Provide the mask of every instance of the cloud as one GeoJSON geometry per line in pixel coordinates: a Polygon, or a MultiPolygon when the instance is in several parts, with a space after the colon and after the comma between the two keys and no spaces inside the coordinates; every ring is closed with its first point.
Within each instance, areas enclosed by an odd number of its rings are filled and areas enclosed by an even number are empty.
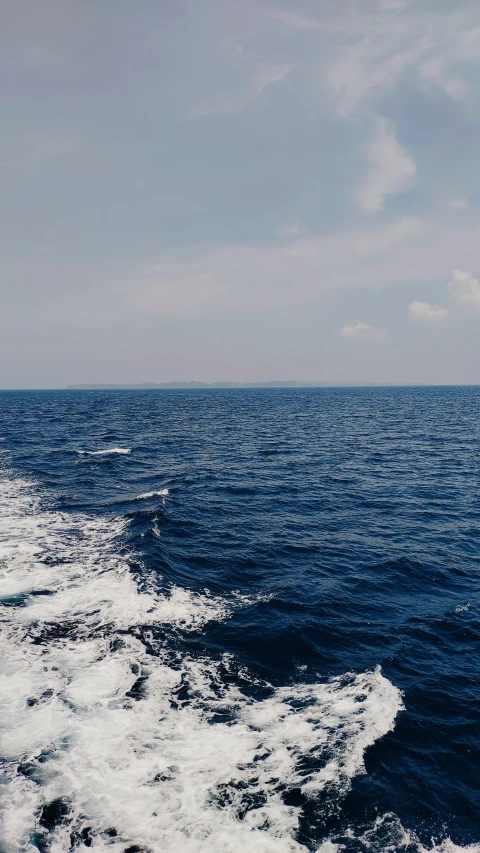
{"type": "Polygon", "coordinates": [[[377,340],[385,337],[385,332],[377,329],[361,321],[360,321],[354,325],[345,325],[341,331],[342,336],[348,339],[363,340],[377,340]]]}
{"type": "Polygon", "coordinates": [[[452,74],[447,64],[438,57],[434,57],[422,64],[420,68],[420,78],[427,86],[436,87],[440,89],[452,99],[460,101],[465,97],[467,90],[466,84],[460,79],[452,74]]]}
{"type": "Polygon", "coordinates": [[[432,225],[415,217],[403,216],[383,228],[365,232],[356,240],[354,245],[356,250],[361,254],[367,256],[375,255],[388,250],[397,244],[413,239],[417,239],[426,234],[432,230],[432,225]]]}
{"type": "Polygon", "coordinates": [[[472,308],[480,313],[480,282],[473,275],[470,271],[453,270],[452,272],[452,277],[448,284],[448,288],[451,298],[458,303],[472,308]]]}
{"type": "Polygon", "coordinates": [[[241,111],[251,102],[255,100],[271,85],[282,81],[290,72],[294,67],[294,65],[262,65],[258,73],[251,77],[247,83],[243,91],[226,96],[205,104],[195,109],[193,113],[196,116],[205,116],[219,114],[233,114],[241,111]]]}
{"type": "Polygon", "coordinates": [[[138,318],[142,322],[161,315],[219,316],[229,312],[244,315],[321,302],[327,293],[360,288],[381,289],[394,285],[440,280],[462,257],[466,266],[480,269],[479,218],[467,229],[432,226],[423,234],[392,241],[391,231],[401,232],[404,227],[400,218],[389,222],[387,228],[363,229],[342,228],[325,234],[307,231],[301,236],[273,236],[268,240],[173,245],[158,252],[126,259],[95,261],[78,255],[74,264],[64,257],[56,244],[52,252],[35,257],[33,251],[5,262],[5,280],[16,283],[0,292],[0,314],[20,324],[116,323],[127,324],[138,318]],[[360,254],[358,245],[366,245],[369,251],[360,254]]]}
{"type": "Polygon", "coordinates": [[[398,0],[377,0],[377,14],[360,3],[349,15],[342,14],[342,20],[330,19],[331,41],[334,46],[324,78],[326,87],[339,115],[346,115],[371,108],[373,101],[394,92],[405,80],[410,86],[413,80],[418,82],[426,94],[435,94],[439,89],[452,99],[458,101],[464,100],[469,93],[469,89],[459,73],[470,63],[478,64],[480,57],[478,46],[480,31],[478,24],[478,5],[452,5],[450,10],[421,11],[419,5],[398,0]]]}
{"type": "Polygon", "coordinates": [[[378,97],[395,89],[409,70],[417,67],[419,62],[427,55],[432,42],[427,33],[428,26],[432,27],[431,16],[424,22],[401,15],[399,21],[392,21],[392,14],[375,19],[368,14],[355,16],[333,30],[332,39],[335,46],[335,53],[332,57],[325,78],[325,85],[338,114],[345,116],[366,108],[378,97]]]}
{"type": "Polygon", "coordinates": [[[367,156],[370,162],[370,166],[357,188],[357,200],[361,208],[366,212],[373,213],[377,212],[383,208],[388,195],[402,193],[408,190],[415,184],[416,176],[416,167],[415,163],[396,138],[395,134],[388,122],[383,119],[378,119],[376,123],[376,133],[367,150],[367,156]]]}
{"type": "Polygon", "coordinates": [[[279,21],[288,27],[295,30],[317,30],[321,28],[321,24],[314,20],[301,14],[280,9],[273,9],[269,11],[269,16],[274,19],[279,21]]]}
{"type": "Polygon", "coordinates": [[[409,0],[377,0],[377,9],[381,12],[385,12],[389,13],[393,12],[397,12],[404,9],[408,6],[409,0]]]}
{"type": "Polygon", "coordinates": [[[137,286],[142,292],[142,307],[153,312],[171,310],[183,312],[186,305],[195,310],[222,311],[269,311],[274,306],[301,305],[322,299],[324,293],[355,288],[382,288],[401,283],[431,282],[442,277],[460,255],[468,259],[469,267],[480,267],[479,222],[470,229],[443,228],[425,224],[424,230],[400,217],[383,228],[365,230],[341,229],[325,234],[296,234],[277,236],[267,241],[221,244],[196,244],[186,253],[184,247],[168,249],[153,258],[144,260],[141,270],[127,278],[136,282],[131,294],[130,310],[136,298],[137,286]]]}
{"type": "Polygon", "coordinates": [[[413,301],[409,306],[409,313],[412,319],[420,322],[433,323],[440,322],[448,318],[448,310],[438,305],[434,305],[427,302],[413,301]]]}

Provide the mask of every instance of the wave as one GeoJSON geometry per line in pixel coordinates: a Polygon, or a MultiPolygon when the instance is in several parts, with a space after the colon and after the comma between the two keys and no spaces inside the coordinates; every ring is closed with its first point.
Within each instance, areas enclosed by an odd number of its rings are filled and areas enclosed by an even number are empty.
{"type": "Polygon", "coordinates": [[[169,488],[164,488],[157,491],[153,491],[141,494],[135,497],[135,500],[141,500],[148,499],[159,496],[164,497],[168,496],[169,492],[169,488]]]}
{"type": "Polygon", "coordinates": [[[317,853],[338,853],[345,849],[352,850],[352,841],[355,841],[355,853],[381,853],[399,851],[411,851],[417,853],[480,853],[480,844],[475,844],[464,846],[455,844],[449,837],[437,843],[432,838],[431,846],[427,847],[422,844],[415,832],[404,828],[398,817],[392,813],[387,813],[378,817],[373,824],[366,828],[362,833],[358,834],[350,827],[341,836],[328,839],[318,848],[317,853]]]}
{"type": "MultiPolygon", "coordinates": [[[[355,775],[364,771],[364,751],[394,727],[396,716],[403,706],[400,691],[377,669],[359,674],[349,673],[322,683],[302,683],[276,688],[258,680],[227,653],[216,659],[183,651],[177,631],[200,631],[209,621],[227,619],[232,608],[224,599],[175,587],[163,595],[157,591],[158,577],[147,578],[140,591],[118,544],[128,522],[45,510],[33,483],[9,478],[0,481],[0,593],[4,615],[0,631],[0,696],[2,727],[1,749],[6,768],[2,845],[6,852],[85,849],[123,853],[128,845],[155,853],[215,853],[300,853],[308,848],[296,840],[302,806],[289,804],[288,790],[315,802],[344,797],[355,775]]],[[[339,841],[330,838],[319,850],[341,850],[339,841]]]]}
{"type": "Polygon", "coordinates": [[[95,451],[79,450],[75,451],[80,455],[97,456],[118,454],[119,455],[127,455],[131,453],[131,449],[125,448],[111,448],[109,449],[95,451]]]}

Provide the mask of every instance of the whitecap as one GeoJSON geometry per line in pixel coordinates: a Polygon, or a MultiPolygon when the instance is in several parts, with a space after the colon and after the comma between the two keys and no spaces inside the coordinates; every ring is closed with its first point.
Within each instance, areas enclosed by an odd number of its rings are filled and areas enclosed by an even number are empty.
{"type": "Polygon", "coordinates": [[[110,449],[98,450],[96,451],[78,450],[76,452],[81,455],[95,456],[110,455],[116,455],[114,454],[123,455],[127,455],[131,453],[131,449],[125,448],[108,448],[110,449]]]}
{"type": "Polygon", "coordinates": [[[144,500],[159,496],[164,498],[164,497],[168,496],[169,492],[169,488],[164,488],[157,491],[153,491],[141,494],[135,497],[135,500],[144,500]]]}
{"type": "MultiPolygon", "coordinates": [[[[342,838],[354,839],[358,842],[358,849],[370,853],[385,853],[385,851],[414,850],[418,853],[480,853],[480,844],[474,844],[465,846],[457,845],[448,837],[437,843],[432,839],[431,844],[426,846],[421,842],[417,834],[413,831],[405,828],[395,814],[388,812],[376,818],[373,824],[357,837],[352,829],[346,831],[342,838]]],[[[335,846],[339,850],[343,850],[343,845],[335,838],[335,846]]]]}

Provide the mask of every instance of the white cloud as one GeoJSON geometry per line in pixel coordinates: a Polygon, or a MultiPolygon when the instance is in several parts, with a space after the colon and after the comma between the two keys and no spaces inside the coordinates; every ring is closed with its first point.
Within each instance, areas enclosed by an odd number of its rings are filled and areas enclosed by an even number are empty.
{"type": "Polygon", "coordinates": [[[405,216],[399,218],[385,227],[362,233],[356,240],[354,245],[356,250],[361,254],[367,256],[375,255],[388,250],[397,244],[413,239],[417,239],[426,234],[432,230],[432,225],[415,217],[405,216]]]}
{"type": "MultiPolygon", "coordinates": [[[[467,229],[432,227],[424,234],[394,242],[384,228],[364,230],[343,228],[326,234],[274,237],[267,241],[235,243],[200,243],[168,248],[151,257],[95,263],[81,260],[74,266],[62,258],[57,247],[38,258],[32,251],[7,264],[5,279],[17,283],[4,291],[0,312],[24,324],[26,314],[36,323],[92,323],[130,323],[136,318],[150,318],[163,314],[217,316],[226,312],[243,314],[317,303],[332,291],[362,288],[386,288],[395,284],[430,282],[445,276],[445,270],[452,269],[461,257],[470,269],[480,269],[479,218],[467,229]],[[360,254],[358,248],[367,239],[370,253],[360,254]],[[84,298],[89,291],[95,292],[95,299],[84,298]]],[[[388,229],[394,228],[395,222],[389,222],[388,229]]]]}
{"type": "Polygon", "coordinates": [[[239,112],[245,108],[249,103],[255,100],[271,85],[282,81],[290,72],[295,65],[262,65],[258,73],[250,78],[243,91],[235,93],[203,105],[195,109],[193,113],[196,116],[204,116],[218,114],[231,114],[239,112]]]}
{"type": "Polygon", "coordinates": [[[427,302],[413,301],[409,306],[409,313],[412,318],[417,321],[431,323],[440,322],[448,318],[448,310],[438,305],[431,304],[427,302]]]}
{"type": "Polygon", "coordinates": [[[447,269],[452,268],[459,255],[468,259],[469,267],[480,267],[479,223],[468,230],[449,229],[430,226],[416,235],[412,222],[407,227],[401,218],[384,228],[364,230],[341,230],[327,234],[304,234],[278,237],[266,242],[249,242],[238,244],[207,244],[191,247],[186,258],[183,249],[166,251],[129,276],[132,286],[131,306],[136,298],[134,293],[142,278],[142,307],[150,304],[153,312],[162,311],[165,305],[172,311],[183,313],[186,309],[220,311],[271,310],[272,306],[300,305],[322,299],[322,295],[333,290],[366,287],[384,288],[394,284],[441,279],[447,269]],[[363,254],[359,252],[359,245],[364,247],[363,254]]]}
{"type": "Polygon", "coordinates": [[[353,325],[345,325],[341,331],[342,336],[349,339],[368,340],[376,340],[385,337],[385,332],[377,329],[361,321],[360,321],[353,325]]]}
{"type": "Polygon", "coordinates": [[[458,303],[474,309],[480,312],[480,282],[473,275],[470,271],[454,270],[452,272],[452,277],[448,284],[448,289],[451,297],[458,303]]]}
{"type": "Polygon", "coordinates": [[[397,12],[406,8],[409,4],[409,0],[377,0],[377,9],[381,12],[397,12]]]}
{"type": "Polygon", "coordinates": [[[278,9],[272,9],[269,13],[270,17],[279,21],[292,29],[301,30],[316,30],[321,28],[321,23],[297,13],[286,10],[278,9]]]}
{"type": "Polygon", "coordinates": [[[466,94],[467,90],[466,84],[452,73],[447,63],[438,57],[432,57],[420,66],[420,78],[426,85],[439,88],[454,100],[462,100],[466,94]]]}
{"type": "MultiPolygon", "coordinates": [[[[368,15],[360,15],[341,21],[333,28],[332,41],[335,47],[325,78],[326,87],[339,115],[348,115],[368,106],[377,97],[396,88],[406,73],[427,55],[432,43],[426,32],[426,22],[399,14],[393,21],[391,13],[376,19],[368,15]]],[[[428,25],[433,25],[428,17],[428,25]]]]}
{"type": "Polygon", "coordinates": [[[415,163],[396,138],[395,134],[388,122],[383,119],[378,119],[375,136],[368,146],[367,156],[371,164],[357,188],[357,199],[360,206],[364,211],[371,213],[377,212],[383,208],[388,195],[405,192],[415,184],[416,174],[416,167],[415,163]]]}
{"type": "Polygon", "coordinates": [[[353,4],[346,15],[341,4],[337,4],[341,17],[328,19],[331,35],[332,52],[327,54],[329,64],[322,79],[339,115],[348,115],[364,110],[371,110],[376,100],[395,91],[404,80],[410,85],[416,80],[427,94],[435,94],[439,89],[456,101],[464,100],[476,88],[467,86],[462,76],[467,64],[478,64],[480,60],[479,40],[480,34],[478,4],[452,4],[450,9],[422,11],[419,4],[409,3],[404,0],[377,0],[376,13],[365,4],[353,4]]]}

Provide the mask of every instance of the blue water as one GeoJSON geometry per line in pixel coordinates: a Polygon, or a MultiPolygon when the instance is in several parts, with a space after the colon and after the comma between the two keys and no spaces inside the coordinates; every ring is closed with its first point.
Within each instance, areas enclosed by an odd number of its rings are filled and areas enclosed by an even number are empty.
{"type": "Polygon", "coordinates": [[[223,851],[450,850],[480,843],[480,470],[480,394],[476,387],[270,390],[1,392],[0,402],[0,479],[2,483],[3,606],[5,758],[3,850],[223,851]]]}

